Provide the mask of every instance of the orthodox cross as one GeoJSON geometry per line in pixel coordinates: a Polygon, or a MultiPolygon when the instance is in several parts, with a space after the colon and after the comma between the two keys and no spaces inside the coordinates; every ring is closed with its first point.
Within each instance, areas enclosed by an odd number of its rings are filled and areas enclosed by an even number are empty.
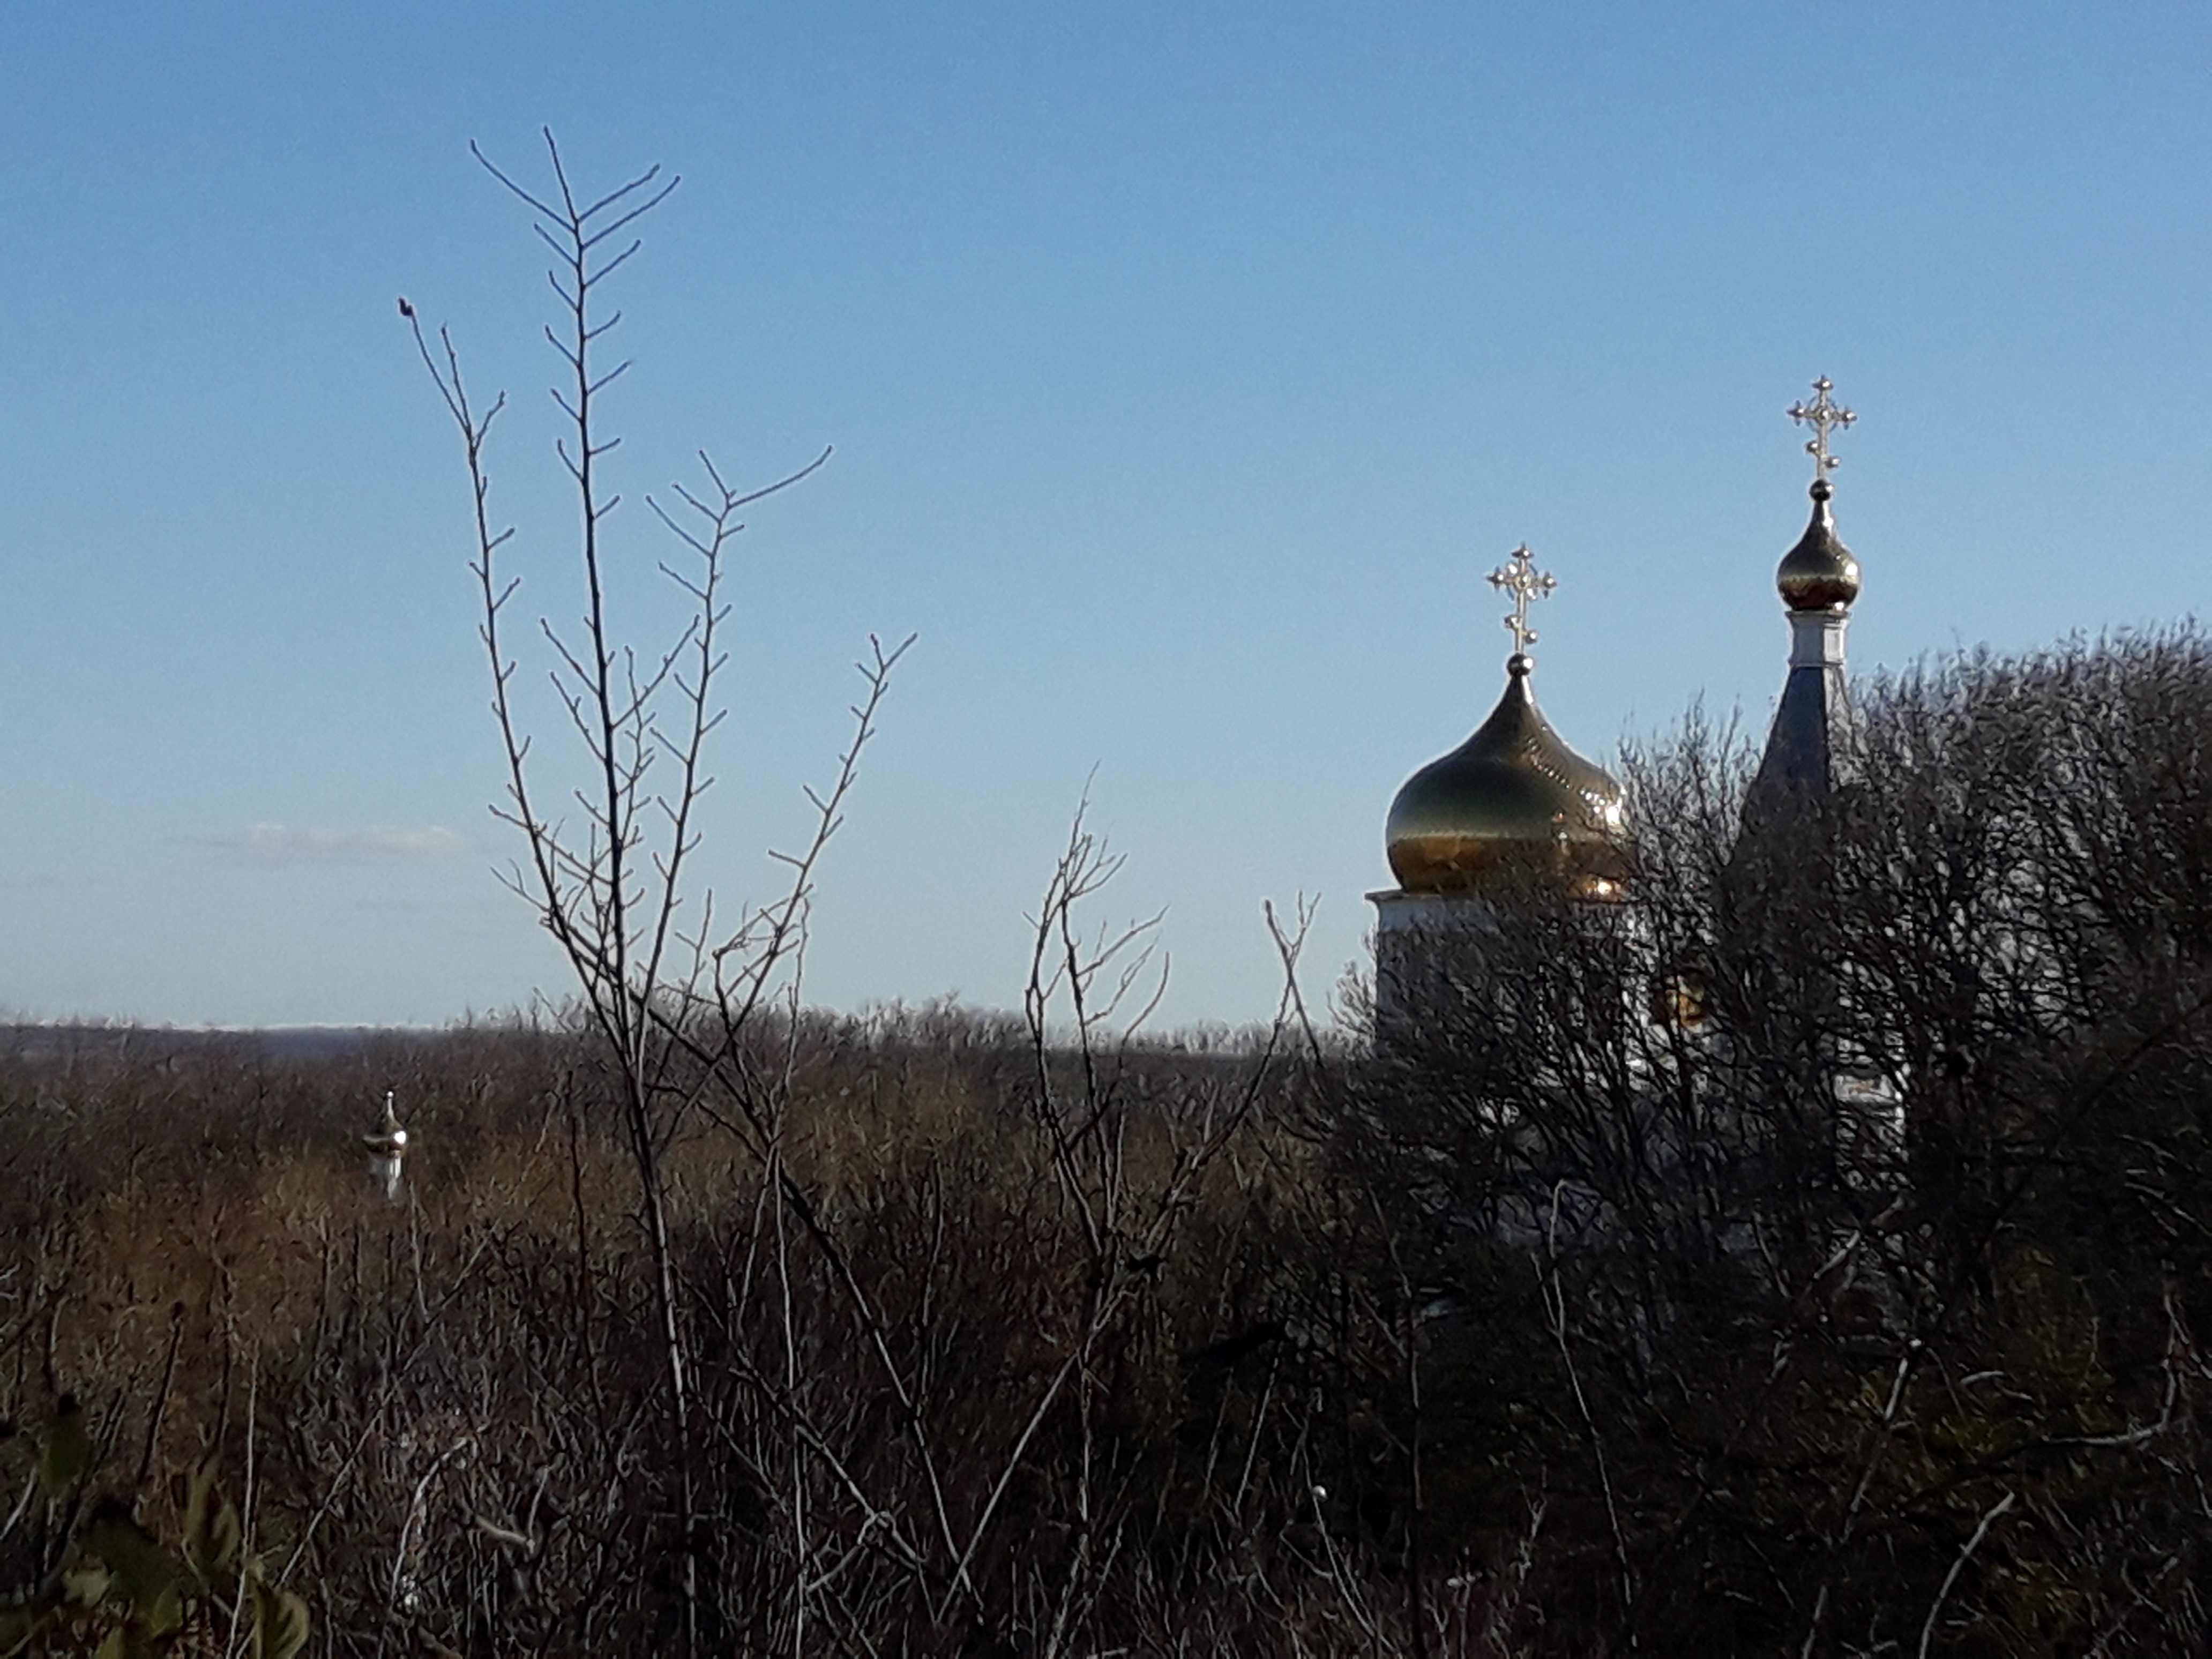
{"type": "Polygon", "coordinates": [[[1840,462],[1827,452],[1831,428],[1848,428],[1857,418],[1852,410],[1832,403],[1829,396],[1833,384],[1824,376],[1813,382],[1817,396],[1809,406],[1801,399],[1786,411],[1792,421],[1814,426],[1816,435],[1804,446],[1807,452],[1816,459],[1816,480],[1824,479],[1840,462]]]}
{"type": "Polygon", "coordinates": [[[1512,613],[1503,623],[1516,638],[1516,654],[1525,654],[1528,647],[1537,641],[1537,633],[1528,623],[1528,608],[1532,600],[1547,597],[1557,587],[1557,578],[1551,574],[1536,570],[1530,550],[1523,544],[1511,555],[1507,563],[1488,574],[1487,580],[1494,587],[1514,597],[1512,613]]]}

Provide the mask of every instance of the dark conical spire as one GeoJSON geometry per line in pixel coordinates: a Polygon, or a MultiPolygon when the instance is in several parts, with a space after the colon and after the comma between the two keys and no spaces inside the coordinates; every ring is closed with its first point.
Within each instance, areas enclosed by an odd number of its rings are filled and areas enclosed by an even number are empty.
{"type": "Polygon", "coordinates": [[[1791,799],[1825,798],[1832,784],[1837,737],[1850,709],[1844,646],[1850,607],[1862,592],[1861,567],[1837,532],[1831,505],[1834,491],[1827,475],[1838,463],[1827,451],[1830,430],[1851,426],[1856,415],[1830,402],[1832,383],[1823,377],[1814,383],[1816,397],[1811,405],[1801,402],[1787,411],[1792,419],[1813,426],[1815,436],[1804,447],[1815,459],[1812,516],[1802,535],[1781,561],[1776,580],[1792,627],[1789,670],[1764,755],[1747,802],[1747,817],[1765,819],[1787,809],[1791,799]]]}

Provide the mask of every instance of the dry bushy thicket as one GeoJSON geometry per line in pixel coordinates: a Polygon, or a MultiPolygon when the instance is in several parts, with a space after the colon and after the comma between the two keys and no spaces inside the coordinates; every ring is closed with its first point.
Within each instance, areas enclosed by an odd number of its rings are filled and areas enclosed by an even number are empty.
{"type": "Polygon", "coordinates": [[[2212,837],[2200,734],[2212,728],[2212,660],[2185,634],[1947,667],[1873,688],[1845,788],[1790,823],[1738,827],[1741,759],[1699,731],[1632,767],[1642,834],[1634,901],[1600,910],[1526,897],[1418,1032],[1362,1057],[1257,1036],[1210,1045],[1106,1042],[1103,1024],[931,1010],[858,1021],[763,1017],[717,1059],[778,1102],[775,1143],[702,1085],[660,1158],[691,1420],[669,1422],[653,1260],[605,1044],[589,1030],[465,1030],[284,1060],[253,1040],[92,1031],[20,1032],[0,1066],[9,1178],[0,1202],[0,1409],[14,1422],[5,1568],[23,1589],[67,1562],[98,1499],[126,1502],[156,1538],[179,1536],[193,1472],[215,1455],[263,1575],[307,1601],[314,1652],[702,1651],[1395,1653],[2189,1651],[2199,1639],[2208,1246],[2212,837]],[[419,1136],[404,1203],[376,1195],[359,1140],[383,1087],[397,1087],[419,1136]],[[67,1395],[78,1404],[95,1472],[57,1487],[33,1468],[67,1395]]]}
{"type": "Polygon", "coordinates": [[[0,1407],[23,1431],[9,1444],[26,1499],[3,1540],[9,1581],[27,1589],[69,1559],[73,1524],[95,1497],[126,1502],[156,1538],[176,1536],[192,1471],[216,1455],[265,1573],[308,1601],[314,1651],[638,1652],[672,1645],[685,1610],[678,1564],[697,1563],[708,1651],[1088,1652],[1104,1636],[1173,1651],[1330,1650],[1364,1605],[1359,1517],[1315,1488],[1366,1480],[1363,1429],[1318,1412],[1313,1334],[1289,1330],[1284,1285],[1316,1271],[1332,1227],[1311,1146],[1271,1126],[1304,1099],[1302,1077],[1267,1040],[1040,1054],[1022,1024],[942,1010],[860,1023],[811,1019],[764,1036],[756,1059],[789,1075],[786,1153],[772,1168],[705,1120],[666,1158],[669,1207],[694,1383],[691,1536],[679,1530],[673,1435],[658,1407],[657,1316],[629,1161],[603,1114],[606,1079],[587,1039],[526,1030],[465,1030],[281,1064],[254,1042],[88,1030],[22,1033],[0,1074],[11,1167],[0,1291],[7,1340],[0,1407]],[[403,1201],[386,1204],[368,1172],[360,1134],[385,1084],[398,1088],[417,1138],[403,1201]],[[82,1487],[48,1493],[30,1468],[65,1395],[80,1402],[95,1468],[82,1487]],[[1082,1113],[1074,1147],[1041,1114],[1082,1113]]]}
{"type": "Polygon", "coordinates": [[[655,1268],[604,1044],[590,1030],[466,1030],[286,1061],[252,1041],[92,1031],[19,1033],[0,1067],[9,1176],[0,1218],[7,1575],[26,1590],[70,1559],[98,1504],[127,1504],[156,1540],[185,1535],[192,1474],[214,1456],[262,1576],[306,1601],[312,1651],[1141,1654],[2049,1653],[2193,1651],[2203,1636],[2204,1325],[2210,1319],[2212,826],[2198,734],[2212,729],[2212,655],[2186,634],[1935,670],[1872,690],[1848,787],[1790,825],[1737,826],[1741,761],[1699,731],[1632,767],[1643,828],[1635,899],[1601,910],[1525,899],[1487,942],[1451,1006],[1370,1055],[1253,1036],[1211,1043],[1104,1042],[1102,1027],[932,1008],[863,1020],[761,1018],[726,1056],[780,1101],[776,1145],[705,1099],[666,1143],[661,1170],[692,1419],[668,1420],[655,1268]],[[403,1203],[376,1194],[359,1140],[390,1085],[421,1136],[403,1203]],[[77,1401],[94,1472],[74,1486],[40,1480],[64,1395],[77,1401]]]}

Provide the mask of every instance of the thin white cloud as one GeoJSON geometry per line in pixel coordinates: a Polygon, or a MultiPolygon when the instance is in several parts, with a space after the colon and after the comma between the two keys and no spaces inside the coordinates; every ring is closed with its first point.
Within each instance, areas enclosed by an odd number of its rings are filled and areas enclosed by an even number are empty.
{"type": "Polygon", "coordinates": [[[311,826],[266,822],[252,824],[241,835],[219,842],[218,848],[230,860],[256,868],[313,866],[368,865],[450,859],[467,850],[466,839],[453,829],[439,824],[417,825],[311,826]]]}

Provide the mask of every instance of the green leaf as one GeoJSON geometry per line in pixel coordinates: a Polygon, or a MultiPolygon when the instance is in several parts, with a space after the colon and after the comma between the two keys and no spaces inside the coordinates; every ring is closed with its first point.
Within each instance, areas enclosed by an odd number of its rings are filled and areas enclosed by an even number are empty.
{"type": "Polygon", "coordinates": [[[162,1592],[143,1618],[149,1635],[156,1638],[167,1637],[179,1630],[184,1623],[184,1605],[179,1589],[173,1585],[162,1592]]]}
{"type": "Polygon", "coordinates": [[[112,1576],[106,1567],[95,1562],[87,1562],[64,1571],[61,1576],[62,1600],[68,1604],[89,1608],[97,1607],[106,1597],[112,1582],[112,1576]]]}
{"type": "Polygon", "coordinates": [[[150,1613],[164,1595],[174,1592],[179,1575],[173,1559],[118,1501],[104,1500],[85,1527],[82,1538],[83,1547],[111,1568],[136,1613],[143,1617],[150,1613]]]}
{"type": "Polygon", "coordinates": [[[184,1523],[184,1552],[187,1564],[204,1586],[228,1579],[235,1571],[243,1531],[236,1508],[216,1488],[216,1459],[211,1455],[202,1462],[191,1482],[184,1523]]]}
{"type": "Polygon", "coordinates": [[[43,1444],[38,1477],[41,1491],[49,1500],[61,1498],[82,1479],[91,1465],[91,1447],[82,1419],[82,1408],[73,1395],[64,1395],[43,1444]]]}
{"type": "Polygon", "coordinates": [[[255,1608],[252,1651],[255,1659],[291,1659],[305,1646],[309,1632],[308,1611],[303,1599],[294,1594],[273,1589],[256,1577],[252,1586],[255,1608]]]}

